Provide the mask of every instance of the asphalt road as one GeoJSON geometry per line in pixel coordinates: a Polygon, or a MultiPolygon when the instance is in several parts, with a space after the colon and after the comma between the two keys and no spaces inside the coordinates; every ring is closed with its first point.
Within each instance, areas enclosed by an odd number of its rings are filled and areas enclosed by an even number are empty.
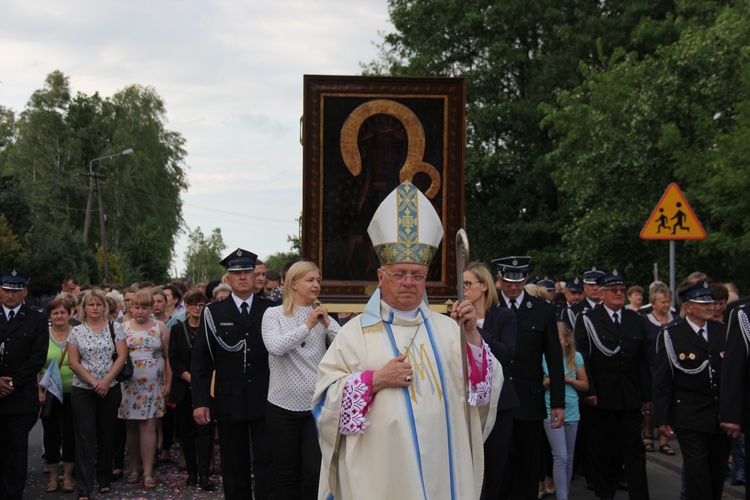
{"type": "MultiPolygon", "coordinates": [[[[118,499],[214,499],[223,498],[220,485],[221,479],[219,475],[215,475],[212,479],[220,484],[214,492],[206,492],[196,487],[186,487],[184,483],[188,473],[177,470],[178,450],[173,447],[172,452],[172,459],[170,463],[161,465],[155,470],[156,488],[146,492],[141,483],[133,485],[127,483],[124,478],[112,484],[112,493],[105,495],[93,494],[92,497],[114,500],[118,499]]],[[[49,474],[44,473],[45,464],[40,458],[43,452],[41,421],[37,423],[30,435],[29,442],[29,468],[27,484],[24,498],[49,500],[56,499],[74,500],[78,497],[76,493],[63,493],[61,481],[59,490],[55,493],[47,493],[46,488],[49,481],[49,474]]],[[[126,478],[129,471],[129,460],[126,455],[126,478]]],[[[220,466],[217,446],[216,465],[220,466]]]]}
{"type": "MultiPolygon", "coordinates": [[[[173,448],[171,463],[160,466],[155,472],[158,487],[146,493],[141,485],[128,485],[124,479],[112,484],[114,490],[108,495],[93,495],[100,498],[123,499],[200,499],[223,498],[220,487],[220,475],[212,478],[219,483],[219,488],[215,492],[207,493],[197,488],[184,486],[185,472],[177,470],[177,450],[173,448]]],[[[654,500],[679,500],[679,494],[681,481],[680,472],[682,462],[677,441],[673,439],[669,444],[679,453],[675,456],[668,456],[658,453],[647,453],[648,463],[648,476],[650,495],[654,500]]],[[[57,494],[45,493],[49,475],[44,473],[44,464],[40,457],[42,453],[42,432],[41,423],[37,423],[30,435],[29,472],[25,498],[32,499],[65,499],[72,500],[76,497],[75,493],[63,494],[61,488],[57,494]]],[[[583,478],[575,475],[571,487],[569,499],[595,499],[593,492],[587,490],[583,478]]],[[[723,499],[744,499],[744,486],[731,486],[726,482],[723,499]]],[[[627,492],[619,491],[615,498],[627,499],[627,492]]],[[[216,466],[220,466],[217,453],[216,466]]],[[[126,456],[126,474],[128,464],[126,456]]],[[[554,495],[546,497],[554,499],[554,495]]]]}

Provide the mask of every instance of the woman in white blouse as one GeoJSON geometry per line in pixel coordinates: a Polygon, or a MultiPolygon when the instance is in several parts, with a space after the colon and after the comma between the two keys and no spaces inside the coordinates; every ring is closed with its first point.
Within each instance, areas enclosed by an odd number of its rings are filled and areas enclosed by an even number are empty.
{"type": "Polygon", "coordinates": [[[263,318],[262,329],[263,340],[269,353],[270,379],[266,420],[273,446],[277,478],[276,499],[317,499],[321,456],[311,409],[311,404],[317,377],[318,366],[330,343],[340,328],[337,322],[329,317],[326,309],[315,304],[320,290],[320,272],[314,263],[303,261],[294,264],[288,271],[284,287],[283,305],[266,310],[263,318]]]}
{"type": "Polygon", "coordinates": [[[78,499],[88,498],[93,490],[95,473],[99,486],[99,493],[107,493],[111,491],[113,447],[112,439],[117,421],[117,410],[121,401],[121,389],[115,378],[124,366],[128,351],[121,324],[108,322],[108,307],[106,297],[101,290],[93,289],[84,292],[81,299],[79,319],[82,323],[72,329],[68,341],[68,353],[69,365],[74,374],[71,392],[71,400],[76,442],[75,447],[75,467],[78,499]],[[112,358],[116,352],[117,360],[112,358]]]}

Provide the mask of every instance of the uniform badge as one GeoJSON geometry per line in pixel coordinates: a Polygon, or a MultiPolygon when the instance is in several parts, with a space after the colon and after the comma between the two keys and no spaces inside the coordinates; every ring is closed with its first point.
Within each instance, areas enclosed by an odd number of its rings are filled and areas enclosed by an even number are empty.
{"type": "Polygon", "coordinates": [[[696,359],[696,355],[694,353],[690,353],[688,357],[690,360],[694,360],[696,359]]]}
{"type": "Polygon", "coordinates": [[[527,302],[526,304],[528,309],[531,309],[532,308],[532,304],[531,302],[527,302]]]}
{"type": "Polygon", "coordinates": [[[684,353],[680,353],[679,355],[679,359],[682,361],[686,359],[686,357],[684,353]]]}
{"type": "Polygon", "coordinates": [[[11,275],[15,277],[16,275],[17,277],[17,272],[14,268],[14,270],[12,270],[11,275]]]}
{"type": "Polygon", "coordinates": [[[242,252],[239,248],[236,253],[237,256],[242,256],[242,252]]]}
{"type": "Polygon", "coordinates": [[[517,266],[518,264],[517,258],[516,260],[515,258],[512,262],[513,267],[514,266],[517,266]]]}

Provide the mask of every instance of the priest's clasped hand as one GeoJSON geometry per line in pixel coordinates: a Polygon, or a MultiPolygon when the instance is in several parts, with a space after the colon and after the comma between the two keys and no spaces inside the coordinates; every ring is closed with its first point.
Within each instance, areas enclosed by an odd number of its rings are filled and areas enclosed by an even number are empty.
{"type": "Polygon", "coordinates": [[[406,353],[392,359],[381,368],[374,371],[372,379],[372,392],[375,393],[383,389],[391,387],[405,387],[410,385],[414,373],[411,364],[404,361],[408,355],[406,353]]]}

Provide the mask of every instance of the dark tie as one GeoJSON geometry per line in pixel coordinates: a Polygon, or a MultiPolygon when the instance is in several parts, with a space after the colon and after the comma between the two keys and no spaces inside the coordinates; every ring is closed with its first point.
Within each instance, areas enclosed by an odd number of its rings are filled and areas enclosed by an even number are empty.
{"type": "Polygon", "coordinates": [[[8,316],[8,323],[12,322],[15,316],[15,314],[14,310],[10,310],[8,316]]]}
{"type": "Polygon", "coordinates": [[[515,299],[510,299],[510,306],[512,310],[517,311],[518,309],[516,305],[516,303],[515,299]]]}
{"type": "Polygon", "coordinates": [[[620,335],[621,325],[619,318],[619,314],[617,312],[613,313],[613,320],[615,328],[615,330],[618,336],[620,335]]]}
{"type": "Polygon", "coordinates": [[[248,308],[248,304],[246,302],[242,302],[241,307],[241,313],[244,321],[246,324],[249,316],[248,308]]]}
{"type": "Polygon", "coordinates": [[[705,336],[705,332],[703,328],[700,328],[698,331],[698,335],[705,340],[707,340],[705,336]]]}

